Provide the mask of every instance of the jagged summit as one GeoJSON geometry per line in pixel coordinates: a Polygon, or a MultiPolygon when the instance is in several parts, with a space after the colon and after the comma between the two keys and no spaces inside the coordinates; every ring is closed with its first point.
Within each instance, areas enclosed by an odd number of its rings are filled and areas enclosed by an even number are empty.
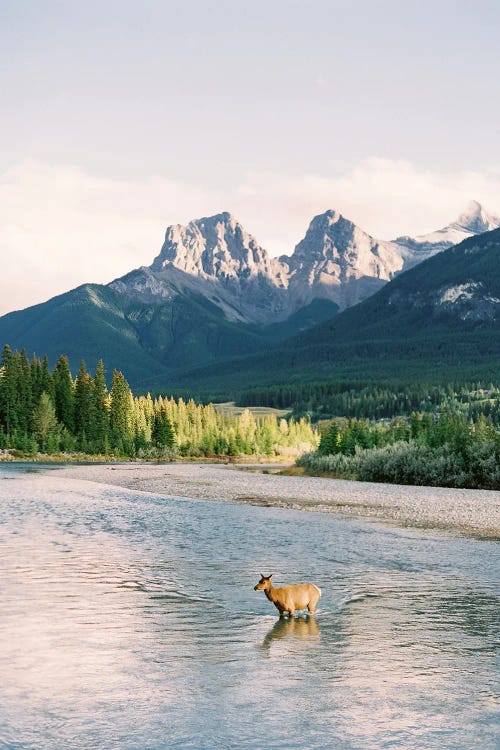
{"type": "Polygon", "coordinates": [[[290,278],[289,285],[290,293],[296,302],[306,304],[315,298],[326,298],[338,304],[341,309],[357,302],[372,293],[402,269],[403,262],[397,248],[390,243],[376,240],[336,210],[331,209],[314,217],[303,239],[296,247],[291,257],[283,256],[279,260],[287,266],[290,278]]]}
{"type": "Polygon", "coordinates": [[[174,298],[179,294],[198,295],[206,298],[222,310],[226,318],[233,321],[259,323],[284,319],[288,313],[287,285],[286,270],[278,260],[270,257],[268,253],[257,241],[228,211],[215,215],[194,220],[185,225],[172,225],[167,228],[164,243],[159,254],[149,268],[143,268],[113,282],[112,287],[120,293],[138,297],[143,301],[151,302],[174,298]]]}
{"type": "Polygon", "coordinates": [[[150,266],[153,271],[163,270],[170,264],[187,273],[198,276],[222,279],[236,278],[242,274],[249,276],[264,275],[274,279],[276,272],[275,266],[266,250],[262,247],[258,243],[228,211],[219,214],[191,221],[186,225],[173,225],[167,228],[164,243],[159,254],[150,266]]]}
{"type": "Polygon", "coordinates": [[[478,201],[472,200],[456,220],[443,228],[425,235],[420,235],[413,238],[407,236],[399,237],[393,242],[400,246],[402,255],[404,259],[404,271],[432,256],[461,242],[469,237],[500,227],[500,218],[487,213],[478,201]]]}
{"type": "Polygon", "coordinates": [[[480,203],[476,199],[469,202],[466,208],[460,215],[450,226],[455,226],[470,232],[472,234],[477,234],[492,230],[500,226],[500,218],[486,212],[480,203]]]}
{"type": "Polygon", "coordinates": [[[313,217],[303,239],[297,245],[291,255],[273,259],[269,254],[232,214],[227,211],[194,220],[185,225],[168,226],[161,251],[150,266],[136,270],[109,285],[114,291],[147,304],[164,304],[182,296],[204,297],[221,310],[225,318],[231,321],[262,324],[282,321],[315,300],[327,300],[341,310],[351,306],[371,295],[400,272],[468,237],[500,226],[500,220],[486,213],[478,201],[472,201],[458,219],[441,230],[415,238],[401,237],[392,242],[377,240],[335,209],[330,209],[313,217]]]}

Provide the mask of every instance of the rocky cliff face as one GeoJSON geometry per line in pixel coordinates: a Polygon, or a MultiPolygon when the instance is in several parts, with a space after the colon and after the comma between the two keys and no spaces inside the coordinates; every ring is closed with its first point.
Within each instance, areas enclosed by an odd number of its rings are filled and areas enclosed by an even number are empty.
{"type": "Polygon", "coordinates": [[[220,280],[224,283],[261,276],[270,279],[275,286],[279,286],[281,281],[280,274],[281,268],[243,227],[230,213],[223,213],[218,215],[193,221],[186,226],[176,225],[169,227],[166,232],[165,241],[159,254],[151,266],[152,271],[162,271],[172,265],[191,275],[220,280]]]}
{"type": "Polygon", "coordinates": [[[438,231],[417,237],[400,237],[392,243],[375,239],[337,212],[330,210],[313,218],[304,238],[299,242],[291,256],[272,258],[232,215],[224,213],[190,222],[187,226],[175,225],[168,227],[162,249],[150,267],[140,268],[113,282],[110,287],[121,294],[148,304],[162,304],[174,300],[178,295],[203,297],[216,306],[229,321],[259,324],[266,324],[284,320],[316,299],[325,299],[335,303],[341,311],[368,297],[401,272],[469,237],[500,226],[500,219],[490,215],[476,202],[472,202],[456,221],[438,231]]]}
{"type": "Polygon", "coordinates": [[[354,304],[373,293],[403,268],[403,261],[398,248],[390,242],[378,241],[359,228],[336,211],[328,211],[313,218],[304,238],[296,247],[292,256],[281,256],[280,261],[288,268],[289,284],[289,293],[295,305],[300,306],[308,303],[315,298],[325,298],[335,302],[343,309],[354,304]]]}
{"type": "Polygon", "coordinates": [[[289,314],[286,268],[276,259],[272,259],[268,254],[234,217],[227,213],[192,221],[186,226],[176,225],[168,227],[162,249],[150,267],[140,269],[112,283],[112,287],[117,291],[140,297],[142,301],[154,302],[154,298],[164,301],[170,299],[177,294],[193,294],[205,297],[218,306],[229,320],[256,323],[265,323],[283,319],[289,314]]]}

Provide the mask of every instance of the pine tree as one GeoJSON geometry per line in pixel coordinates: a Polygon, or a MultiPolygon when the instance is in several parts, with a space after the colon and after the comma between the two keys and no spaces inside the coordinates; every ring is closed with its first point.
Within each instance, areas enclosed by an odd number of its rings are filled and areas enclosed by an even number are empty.
{"type": "Polygon", "coordinates": [[[94,378],[94,387],[93,391],[94,401],[94,422],[90,436],[94,448],[97,452],[104,453],[108,453],[109,443],[108,437],[109,427],[109,402],[106,384],[104,365],[101,359],[97,366],[94,378]]]}
{"type": "Polygon", "coordinates": [[[128,455],[132,455],[133,451],[134,429],[134,417],[133,398],[129,386],[122,373],[116,370],[113,373],[112,384],[110,394],[110,431],[111,445],[119,450],[123,451],[128,455]]]}
{"type": "Polygon", "coordinates": [[[15,351],[15,356],[18,361],[17,380],[18,408],[19,429],[26,434],[30,433],[32,428],[32,418],[34,405],[33,400],[31,380],[31,370],[26,351],[24,347],[19,354],[15,351]]]}
{"type": "Polygon", "coordinates": [[[55,407],[57,419],[70,433],[74,433],[74,390],[67,356],[61,355],[57,361],[53,374],[55,407]]]}
{"type": "MultiPolygon", "coordinates": [[[[33,420],[35,434],[40,444],[42,450],[48,449],[49,438],[57,432],[58,424],[54,406],[48,394],[44,391],[40,397],[39,403],[34,411],[33,420]]],[[[52,450],[55,447],[53,442],[52,450]]]]}
{"type": "Polygon", "coordinates": [[[17,409],[18,397],[14,357],[10,346],[6,344],[3,350],[0,372],[0,424],[3,428],[8,436],[12,435],[18,426],[18,418],[17,409]]]}
{"type": "Polygon", "coordinates": [[[48,358],[46,354],[43,358],[41,365],[41,390],[46,392],[50,397],[53,403],[55,399],[54,392],[54,384],[52,376],[49,369],[48,358]]]}
{"type": "Polygon", "coordinates": [[[95,414],[94,413],[95,402],[94,395],[94,383],[92,377],[87,373],[85,362],[82,361],[75,381],[74,400],[74,431],[79,440],[81,450],[87,450],[92,447],[89,443],[93,431],[95,414]]]}
{"type": "Polygon", "coordinates": [[[340,451],[340,441],[341,435],[337,423],[334,421],[323,435],[318,449],[320,454],[325,455],[331,455],[340,451]]]}
{"type": "Polygon", "coordinates": [[[155,415],[152,433],[152,440],[157,447],[164,447],[173,448],[175,444],[175,436],[171,424],[165,411],[162,411],[155,415]]]}
{"type": "Polygon", "coordinates": [[[31,382],[32,398],[33,406],[36,407],[39,403],[41,395],[43,391],[41,362],[39,358],[33,355],[30,366],[31,382]]]}

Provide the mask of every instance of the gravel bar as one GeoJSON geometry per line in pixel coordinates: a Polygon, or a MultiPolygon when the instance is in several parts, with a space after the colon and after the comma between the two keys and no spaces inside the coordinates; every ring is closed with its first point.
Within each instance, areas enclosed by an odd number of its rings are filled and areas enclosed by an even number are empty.
{"type": "MultiPolygon", "coordinates": [[[[199,499],[297,509],[308,511],[334,512],[389,521],[405,526],[448,529],[488,538],[500,538],[500,491],[439,488],[369,483],[314,477],[296,477],[263,472],[264,467],[198,463],[170,463],[166,464],[128,463],[122,464],[66,466],[62,469],[66,477],[125,487],[132,490],[148,492],[167,497],[199,499]]],[[[268,470],[277,471],[275,466],[268,470]]]]}

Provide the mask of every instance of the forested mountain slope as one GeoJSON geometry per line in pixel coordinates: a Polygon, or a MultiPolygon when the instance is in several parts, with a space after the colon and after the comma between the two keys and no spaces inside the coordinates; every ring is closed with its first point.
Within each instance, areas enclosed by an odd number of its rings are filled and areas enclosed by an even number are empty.
{"type": "Polygon", "coordinates": [[[391,281],[375,295],[326,322],[288,340],[264,356],[246,357],[195,371],[178,373],[173,383],[179,387],[205,388],[215,393],[217,388],[234,392],[249,386],[330,378],[383,379],[408,377],[433,381],[457,378],[498,378],[500,363],[500,228],[465,241],[427,260],[391,281]]]}

